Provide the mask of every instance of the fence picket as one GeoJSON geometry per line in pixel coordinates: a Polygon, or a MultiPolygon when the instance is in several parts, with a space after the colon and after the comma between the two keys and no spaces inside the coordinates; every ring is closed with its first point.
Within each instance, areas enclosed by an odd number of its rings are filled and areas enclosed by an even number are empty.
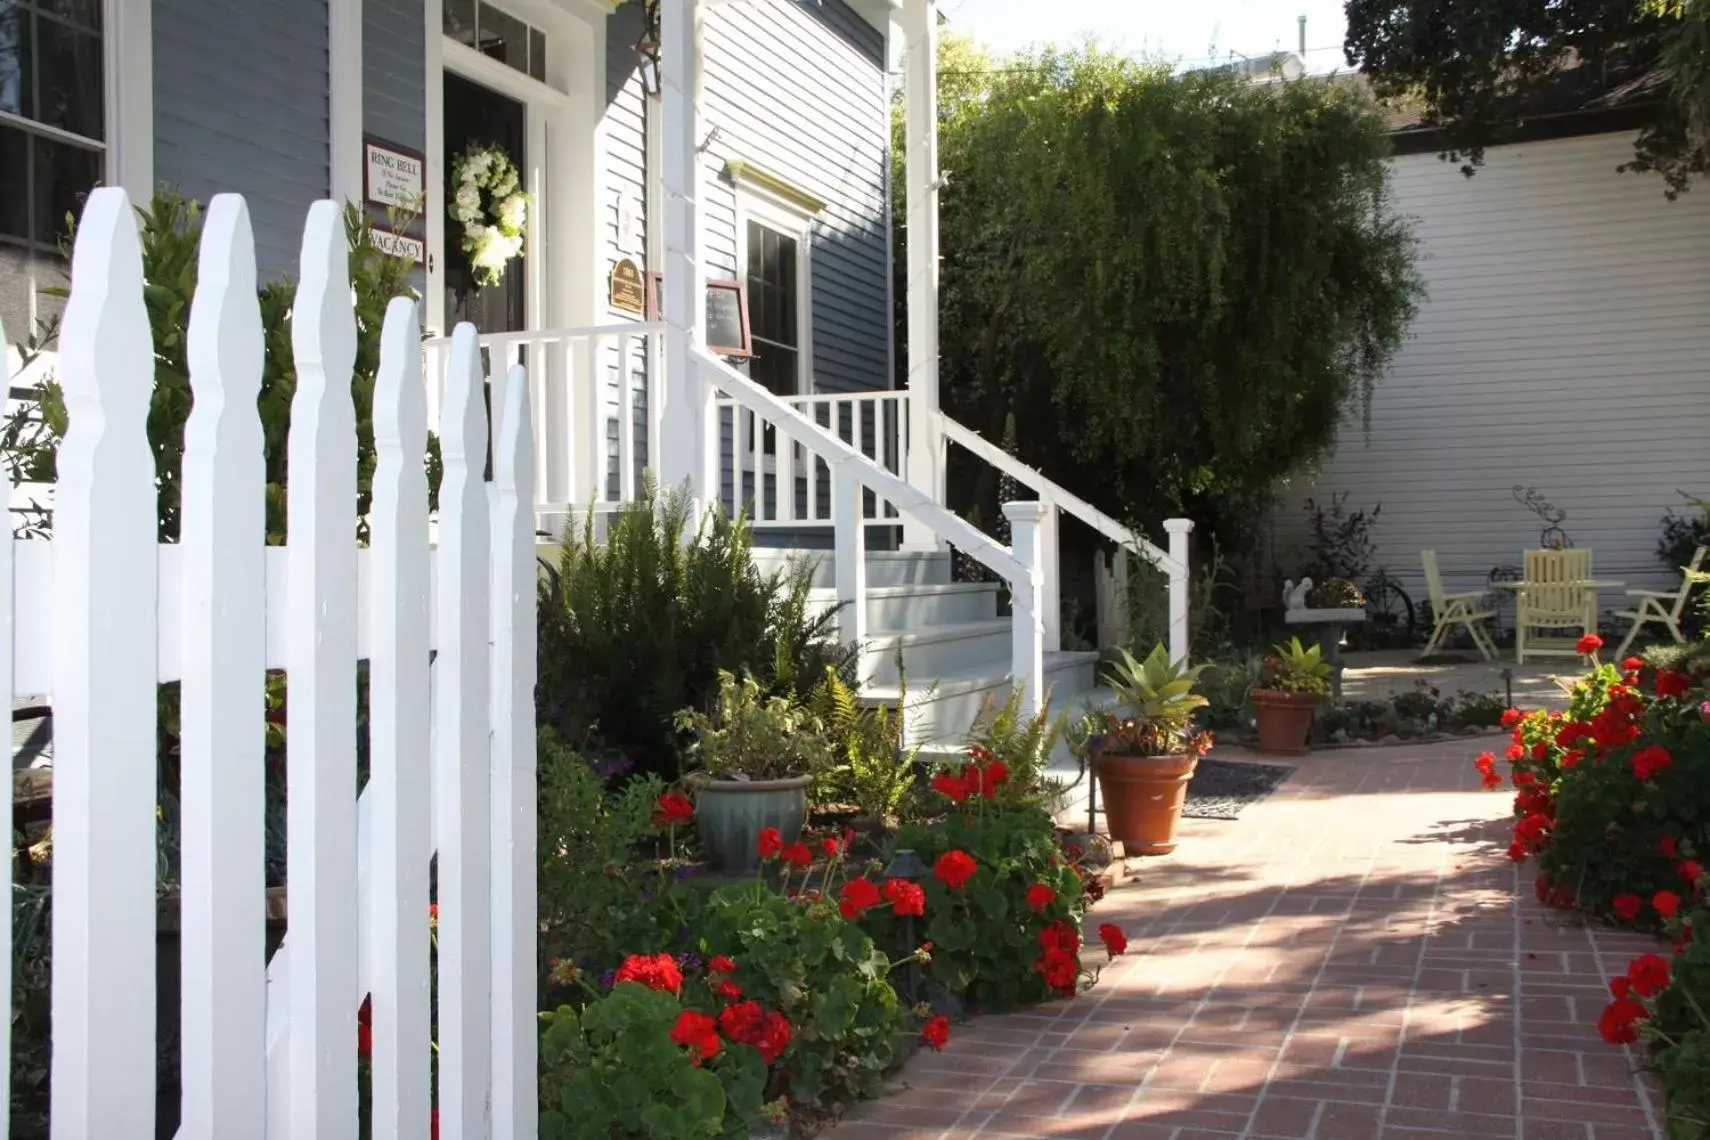
{"type": "Polygon", "coordinates": [[[495,437],[492,530],[492,852],[492,988],[494,1100],[492,1136],[532,1140],[538,1128],[536,992],[536,762],[534,717],[536,572],[533,533],[533,508],[527,494],[534,483],[534,457],[528,386],[514,371],[495,437]]]}
{"type": "Polygon", "coordinates": [[[357,338],[341,205],[326,199],[311,206],[303,238],[300,283],[293,312],[292,341],[297,378],[288,444],[288,605],[291,615],[288,629],[287,858],[290,973],[288,1089],[269,1089],[269,1095],[289,1095],[290,1140],[352,1140],[357,1134],[356,1037],[358,936],[356,918],[356,548],[355,544],[356,442],[351,386],[357,338]]]}
{"type": "Polygon", "coordinates": [[[372,1005],[373,1140],[411,1140],[428,1135],[430,1103],[429,878],[430,849],[428,651],[429,596],[427,482],[422,458],[426,445],[426,411],[416,304],[401,297],[390,302],[383,327],[373,415],[376,455],[371,516],[369,624],[370,777],[365,796],[371,803],[369,950],[372,1005]]]}
{"type": "Polygon", "coordinates": [[[183,1140],[239,1140],[264,1136],[265,1080],[262,1046],[265,1024],[265,780],[264,776],[265,570],[264,444],[256,403],[263,368],[263,339],[252,231],[243,198],[223,193],[210,202],[201,242],[198,284],[189,320],[187,351],[194,402],[185,430],[180,555],[182,559],[181,815],[183,1140]]]}
{"type": "Polygon", "coordinates": [[[438,1052],[441,1140],[480,1140],[490,1134],[488,1115],[491,1080],[489,1012],[490,938],[489,707],[488,509],[483,470],[488,441],[481,372],[481,355],[473,325],[460,324],[454,332],[446,383],[441,439],[444,464],[439,503],[438,635],[435,764],[438,857],[439,949],[438,1052]]]}
{"type": "Polygon", "coordinates": [[[121,188],[101,188],[90,194],[74,244],[72,294],[64,315],[59,375],[70,425],[59,453],[55,530],[57,616],[54,703],[55,745],[51,1131],[56,1140],[152,1134],[155,1114],[155,971],[157,528],[158,506],[146,421],[152,394],[152,338],[144,300],[140,241],[129,198],[121,188]]]}

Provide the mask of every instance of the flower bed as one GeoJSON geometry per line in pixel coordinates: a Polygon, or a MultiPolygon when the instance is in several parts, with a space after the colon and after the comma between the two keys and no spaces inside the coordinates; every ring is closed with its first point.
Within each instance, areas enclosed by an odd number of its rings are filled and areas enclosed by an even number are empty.
{"type": "MultiPolygon", "coordinates": [[[[1566,711],[1508,711],[1502,722],[1513,731],[1505,756],[1515,796],[1515,822],[1508,855],[1516,861],[1538,860],[1537,896],[1550,905],[1575,908],[1603,921],[1663,935],[1673,942],[1673,958],[1657,953],[1641,954],[1612,985],[1612,999],[1599,1020],[1600,1034],[1613,1045],[1646,1041],[1666,1091],[1671,1140],[1710,1138],[1710,940],[1694,936],[1710,929],[1704,861],[1710,858],[1710,706],[1701,668],[1655,667],[1636,657],[1619,664],[1599,663],[1572,687],[1566,711]]],[[[1474,762],[1487,789],[1504,786],[1495,754],[1486,752],[1474,762]]],[[[1595,656],[1602,640],[1590,634],[1579,643],[1580,652],[1595,656]]]]}

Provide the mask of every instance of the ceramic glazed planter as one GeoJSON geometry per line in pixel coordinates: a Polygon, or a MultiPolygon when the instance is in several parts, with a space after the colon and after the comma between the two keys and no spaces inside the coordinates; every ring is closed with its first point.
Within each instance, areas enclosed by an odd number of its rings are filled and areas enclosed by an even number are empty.
{"type": "Polygon", "coordinates": [[[1153,855],[1170,853],[1176,846],[1176,832],[1189,782],[1198,764],[1198,755],[1137,756],[1100,751],[1095,755],[1094,768],[1098,780],[1111,839],[1122,842],[1126,855],[1153,855]]]}
{"type": "Polygon", "coordinates": [[[1257,722],[1260,753],[1300,756],[1307,751],[1307,743],[1319,698],[1316,694],[1254,689],[1251,696],[1257,722]]]}
{"type": "Polygon", "coordinates": [[[777,829],[786,845],[798,841],[806,818],[809,776],[767,781],[694,780],[697,832],[712,868],[719,871],[753,873],[760,864],[757,847],[760,832],[769,826],[777,829]]]}

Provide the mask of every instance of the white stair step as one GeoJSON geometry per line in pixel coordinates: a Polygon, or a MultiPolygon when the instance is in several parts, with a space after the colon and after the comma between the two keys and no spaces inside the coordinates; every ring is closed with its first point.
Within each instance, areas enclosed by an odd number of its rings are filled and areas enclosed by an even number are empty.
{"type": "MultiPolygon", "coordinates": [[[[930,741],[961,741],[989,699],[1000,704],[1012,688],[1008,661],[998,657],[982,665],[930,675],[910,669],[907,678],[908,732],[912,739],[930,741]]],[[[1054,708],[1072,708],[1079,695],[1094,689],[1097,652],[1055,652],[1045,654],[1045,680],[1054,708]]],[[[861,701],[868,706],[896,706],[902,696],[893,682],[889,684],[872,683],[862,687],[861,701]]]]}
{"type": "Polygon", "coordinates": [[[1012,621],[1008,618],[993,618],[984,621],[950,624],[932,624],[909,630],[870,630],[861,654],[862,675],[874,686],[895,686],[898,681],[898,651],[907,677],[928,681],[961,671],[989,667],[1008,656],[1012,638],[1012,621]]]}
{"type": "MultiPolygon", "coordinates": [[[[997,616],[998,585],[991,583],[918,583],[891,586],[871,587],[867,590],[868,630],[916,630],[925,626],[958,624],[992,620],[997,616]]],[[[837,605],[835,588],[815,588],[812,597],[813,602],[829,607],[837,605]]]]}
{"type": "MultiPolygon", "coordinates": [[[[916,584],[951,584],[951,566],[949,553],[926,552],[871,551],[866,558],[867,584],[869,588],[916,584]]],[[[806,560],[814,566],[813,585],[820,588],[835,587],[833,551],[756,547],[753,552],[754,561],[766,572],[782,566],[792,559],[806,560]]]]}

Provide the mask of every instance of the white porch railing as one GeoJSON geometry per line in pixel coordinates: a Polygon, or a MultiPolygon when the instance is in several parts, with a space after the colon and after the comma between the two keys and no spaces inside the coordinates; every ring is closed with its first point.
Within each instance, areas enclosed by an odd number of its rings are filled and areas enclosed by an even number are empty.
{"type": "MultiPolygon", "coordinates": [[[[659,377],[662,323],[627,322],[601,326],[480,334],[477,340],[492,376],[490,404],[501,407],[506,377],[520,367],[529,387],[535,449],[541,460],[535,475],[534,503],[539,527],[555,536],[566,522],[588,510],[609,511],[636,499],[642,491],[645,470],[658,470],[658,433],[648,429],[655,422],[659,391],[651,378],[659,377]]],[[[437,431],[451,337],[436,337],[423,341],[424,369],[428,378],[428,429],[437,431]]]]}
{"type": "MultiPolygon", "coordinates": [[[[722,486],[718,498],[729,512],[742,511],[756,529],[807,529],[834,525],[831,468],[790,426],[759,418],[727,394],[714,402],[720,425],[722,486]]],[[[905,474],[907,391],[886,390],[851,393],[824,393],[776,397],[780,402],[892,474],[905,474]]],[[[862,518],[877,524],[901,522],[896,507],[874,493],[863,495],[862,518]]]]}
{"type": "MultiPolygon", "coordinates": [[[[357,342],[341,208],[324,200],[309,212],[292,331],[297,377],[290,436],[289,547],[265,547],[263,450],[257,406],[264,346],[250,226],[242,198],[220,194],[208,206],[187,345],[195,407],[185,433],[181,541],[158,545],[154,456],[146,433],[154,362],[136,218],[123,189],[92,192],[78,227],[58,372],[68,405],[51,542],[0,540],[0,684],[14,695],[51,694],[54,711],[51,1112],[56,1137],[152,1136],[156,1112],[157,684],[181,680],[182,1130],[185,1140],[357,1135],[357,1010],[372,998],[373,1136],[420,1140],[431,1116],[429,863],[438,851],[438,1087],[441,1136],[532,1136],[536,1124],[534,674],[533,450],[525,373],[498,388],[499,429],[490,435],[473,328],[455,334],[445,392],[438,550],[429,550],[420,341],[414,303],[394,299],[386,315],[374,402],[376,457],[370,546],[355,543],[356,435],[349,387],[357,342]],[[266,963],[264,682],[267,669],[288,670],[288,937],[266,963]],[[370,774],[357,797],[357,659],[369,661],[370,774]]],[[[0,924],[0,989],[10,989],[11,923],[0,924]]]]}

